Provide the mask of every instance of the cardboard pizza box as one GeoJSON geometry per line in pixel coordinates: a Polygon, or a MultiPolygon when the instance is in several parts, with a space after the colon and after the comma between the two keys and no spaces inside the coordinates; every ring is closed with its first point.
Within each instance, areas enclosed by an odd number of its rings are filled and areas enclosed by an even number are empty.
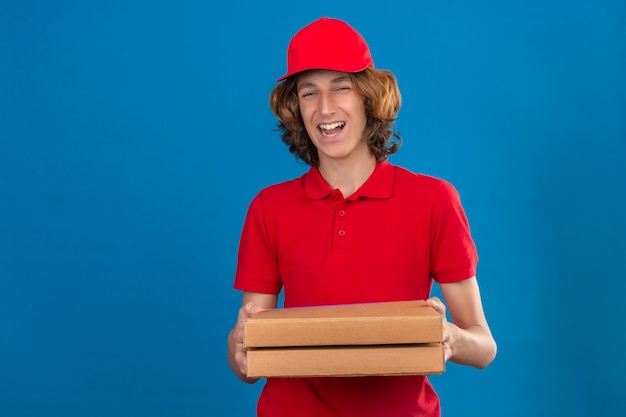
{"type": "Polygon", "coordinates": [[[443,373],[445,368],[444,354],[441,343],[429,344],[371,345],[321,347],[252,348],[248,350],[248,366],[247,373],[248,377],[268,378],[275,377],[346,377],[369,376],[414,375],[429,375],[443,373]]]}
{"type": "Polygon", "coordinates": [[[290,308],[266,310],[252,316],[246,321],[244,329],[244,343],[246,347],[285,347],[308,346],[365,345],[435,343],[442,342],[442,317],[422,300],[406,301],[290,308]]]}

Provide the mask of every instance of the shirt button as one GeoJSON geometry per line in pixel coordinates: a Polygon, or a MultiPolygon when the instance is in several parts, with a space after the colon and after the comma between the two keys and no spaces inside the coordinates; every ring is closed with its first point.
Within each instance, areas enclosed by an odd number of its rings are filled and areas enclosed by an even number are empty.
{"type": "Polygon", "coordinates": [[[346,233],[345,230],[341,229],[343,230],[339,230],[338,233],[339,236],[345,236],[346,233]]]}
{"type": "Polygon", "coordinates": [[[345,216],[345,210],[339,210],[338,214],[340,215],[338,216],[345,216]]]}

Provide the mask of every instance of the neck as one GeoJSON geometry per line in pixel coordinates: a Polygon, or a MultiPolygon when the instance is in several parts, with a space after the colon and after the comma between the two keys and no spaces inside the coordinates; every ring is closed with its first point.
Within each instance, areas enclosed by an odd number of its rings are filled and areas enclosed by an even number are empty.
{"type": "Polygon", "coordinates": [[[332,189],[339,189],[342,193],[344,197],[350,196],[364,184],[370,176],[374,170],[376,165],[376,161],[372,154],[366,159],[362,159],[357,163],[348,164],[341,161],[328,160],[320,161],[319,171],[323,177],[332,189]]]}

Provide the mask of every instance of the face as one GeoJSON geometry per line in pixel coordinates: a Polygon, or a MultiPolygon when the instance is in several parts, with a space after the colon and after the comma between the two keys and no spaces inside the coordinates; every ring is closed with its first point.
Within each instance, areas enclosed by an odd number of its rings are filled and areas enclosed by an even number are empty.
{"type": "Polygon", "coordinates": [[[366,143],[363,139],[366,123],[366,112],[363,97],[356,90],[349,75],[342,72],[323,70],[312,70],[299,75],[297,83],[297,89],[300,111],[308,134],[318,151],[321,166],[332,161],[360,162],[364,158],[371,159],[372,156],[366,143]]]}

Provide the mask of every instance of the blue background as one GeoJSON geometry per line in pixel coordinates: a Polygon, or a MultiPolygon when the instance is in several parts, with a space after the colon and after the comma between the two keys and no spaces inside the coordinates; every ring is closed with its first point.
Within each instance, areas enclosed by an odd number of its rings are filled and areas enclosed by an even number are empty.
{"type": "Polygon", "coordinates": [[[493,365],[482,371],[450,364],[446,373],[431,378],[442,400],[444,416],[593,416],[623,416],[626,376],[623,314],[626,192],[626,4],[622,1],[488,1],[284,2],[134,1],[38,1],[1,2],[0,15],[0,416],[252,416],[261,384],[246,386],[232,375],[226,363],[226,336],[235,322],[241,295],[232,288],[239,234],[249,201],[261,187],[300,175],[306,170],[282,145],[266,101],[276,78],[284,72],[288,39],[303,25],[323,15],[346,19],[366,37],[378,68],[389,68],[397,75],[404,99],[397,126],[405,142],[391,162],[451,181],[460,191],[480,254],[478,274],[487,315],[500,348],[493,365]]]}

